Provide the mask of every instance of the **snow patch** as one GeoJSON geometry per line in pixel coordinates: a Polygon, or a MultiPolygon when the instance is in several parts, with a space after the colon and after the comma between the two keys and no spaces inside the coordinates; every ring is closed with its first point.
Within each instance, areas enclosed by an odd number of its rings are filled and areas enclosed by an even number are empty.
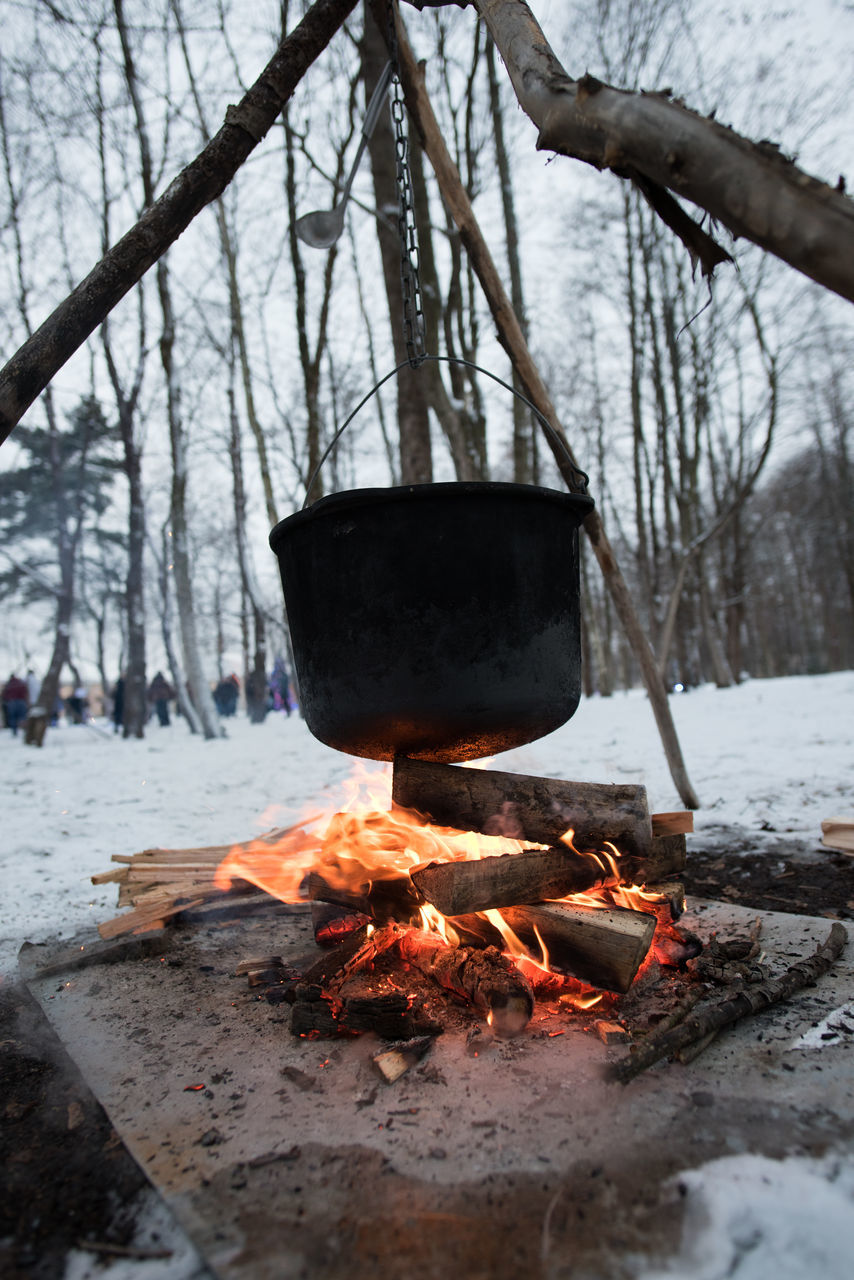
{"type": "Polygon", "coordinates": [[[780,1161],[761,1156],[741,1155],[723,1158],[680,1175],[673,1181],[686,1201],[681,1251],[663,1270],[644,1272],[637,1280],[804,1280],[809,1276],[826,1280],[851,1280],[854,1248],[854,1161],[850,1157],[815,1160],[793,1157],[780,1161]]]}

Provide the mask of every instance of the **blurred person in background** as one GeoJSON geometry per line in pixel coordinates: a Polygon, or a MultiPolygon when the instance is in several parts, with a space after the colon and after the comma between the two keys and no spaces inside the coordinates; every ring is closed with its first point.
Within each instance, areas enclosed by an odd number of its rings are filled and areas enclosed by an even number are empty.
{"type": "Polygon", "coordinates": [[[28,706],[28,691],[26,683],[13,673],[2,689],[2,698],[7,726],[12,732],[13,736],[17,736],[19,727],[26,717],[28,706]]]}

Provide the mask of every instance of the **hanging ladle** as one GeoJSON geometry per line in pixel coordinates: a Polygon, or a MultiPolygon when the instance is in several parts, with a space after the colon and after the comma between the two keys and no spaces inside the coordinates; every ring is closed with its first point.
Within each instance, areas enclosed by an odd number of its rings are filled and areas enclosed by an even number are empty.
{"type": "Polygon", "coordinates": [[[338,203],[330,211],[314,211],[301,216],[294,224],[294,229],[299,238],[309,246],[320,249],[329,249],[336,243],[343,231],[346,208],[352,184],[360,163],[366,145],[376,125],[393,72],[392,63],[388,62],[382,72],[369,102],[363,125],[361,138],[354,162],[345,183],[338,203]]]}

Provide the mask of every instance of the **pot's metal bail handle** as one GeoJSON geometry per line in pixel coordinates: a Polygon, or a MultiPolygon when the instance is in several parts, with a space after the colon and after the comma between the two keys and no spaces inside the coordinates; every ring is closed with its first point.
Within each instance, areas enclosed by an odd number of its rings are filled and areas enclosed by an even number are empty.
{"type": "MultiPolygon", "coordinates": [[[[514,395],[533,412],[550,440],[558,446],[575,481],[571,491],[587,495],[589,478],[576,464],[564,439],[535,405],[514,387],[490,371],[464,358],[448,356],[422,355],[421,360],[458,364],[474,370],[486,376],[514,395]]],[[[311,493],[324,464],[343,433],[363,407],[381,388],[388,381],[402,370],[411,366],[410,360],[400,363],[375,384],[358,403],[335,433],[326,447],[308,480],[303,508],[309,505],[311,493]]]]}

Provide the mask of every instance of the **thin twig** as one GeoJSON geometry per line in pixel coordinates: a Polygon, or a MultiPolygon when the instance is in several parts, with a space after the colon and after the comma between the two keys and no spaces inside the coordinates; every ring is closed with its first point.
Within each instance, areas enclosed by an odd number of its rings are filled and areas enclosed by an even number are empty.
{"type": "Polygon", "coordinates": [[[815,983],[840,956],[848,940],[847,932],[841,923],[833,923],[828,939],[811,956],[791,966],[780,977],[742,988],[724,1000],[701,1006],[680,1025],[650,1037],[611,1069],[611,1077],[621,1083],[626,1083],[661,1059],[673,1055],[686,1046],[702,1039],[709,1034],[785,999],[801,988],[815,983]]]}

